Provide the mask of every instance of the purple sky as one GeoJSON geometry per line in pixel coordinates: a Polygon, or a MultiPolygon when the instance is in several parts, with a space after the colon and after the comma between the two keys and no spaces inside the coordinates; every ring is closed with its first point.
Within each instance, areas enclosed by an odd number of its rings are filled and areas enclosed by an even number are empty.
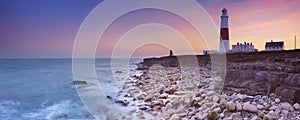
{"type": "Polygon", "coordinates": [[[76,33],[85,17],[95,6],[101,2],[100,0],[25,0],[27,1],[19,0],[0,0],[0,9],[1,7],[0,16],[1,20],[0,21],[0,57],[71,57],[73,44],[75,39],[76,33]]]}
{"type": "MultiPolygon", "coordinates": [[[[82,22],[91,10],[101,2],[101,0],[28,0],[24,1],[20,0],[1,0],[0,3],[1,10],[0,11],[0,58],[15,58],[48,57],[71,57],[72,55],[73,44],[78,30],[82,22]]],[[[300,1],[296,0],[253,0],[249,1],[243,0],[197,0],[208,12],[212,17],[217,26],[219,26],[219,22],[220,10],[225,7],[229,10],[229,20],[231,44],[236,44],[236,42],[253,42],[256,47],[260,50],[264,49],[264,43],[271,40],[285,40],[285,45],[286,49],[293,49],[293,36],[296,35],[300,36],[300,6],[299,8],[300,1]]],[[[167,51],[162,47],[156,47],[161,49],[143,54],[143,50],[139,49],[138,57],[149,56],[164,55],[167,51]]],[[[97,51],[98,57],[110,57],[111,48],[107,48],[107,51],[102,50],[97,51]]],[[[195,47],[199,53],[202,47],[195,47]]],[[[103,41],[107,44],[113,44],[109,41],[103,41]]],[[[149,46],[144,48],[149,51],[149,46]]],[[[133,19],[128,22],[135,22],[133,19]]],[[[177,3],[169,3],[171,5],[177,3]]]]}

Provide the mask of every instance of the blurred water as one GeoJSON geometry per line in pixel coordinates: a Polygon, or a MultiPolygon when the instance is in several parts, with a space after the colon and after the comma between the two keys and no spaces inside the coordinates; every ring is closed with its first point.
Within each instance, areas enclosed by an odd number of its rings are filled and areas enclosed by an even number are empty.
{"type": "MultiPolygon", "coordinates": [[[[80,101],[76,89],[72,83],[73,78],[72,73],[72,59],[0,59],[0,116],[1,120],[14,120],[51,119],[94,119],[92,115],[89,114],[80,101]]],[[[113,81],[112,72],[110,68],[111,64],[110,59],[96,59],[95,65],[98,78],[106,87],[102,87],[106,95],[114,96],[118,91],[113,81]]],[[[132,64],[140,61],[136,59],[131,62],[132,64]]],[[[129,67],[134,67],[134,65],[130,65],[129,67]]]]}

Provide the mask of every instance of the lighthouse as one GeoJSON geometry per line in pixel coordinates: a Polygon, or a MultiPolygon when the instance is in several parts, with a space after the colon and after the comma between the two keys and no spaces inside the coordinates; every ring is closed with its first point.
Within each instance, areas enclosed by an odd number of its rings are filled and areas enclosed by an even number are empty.
{"type": "Polygon", "coordinates": [[[229,34],[228,19],[229,18],[227,14],[227,9],[225,8],[223,8],[222,13],[221,17],[220,15],[221,20],[220,31],[220,41],[219,52],[222,53],[227,53],[229,50],[229,34]]]}

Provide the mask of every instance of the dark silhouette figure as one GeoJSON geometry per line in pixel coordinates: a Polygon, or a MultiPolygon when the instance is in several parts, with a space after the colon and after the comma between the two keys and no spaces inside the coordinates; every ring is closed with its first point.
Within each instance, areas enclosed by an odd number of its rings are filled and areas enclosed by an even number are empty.
{"type": "Polygon", "coordinates": [[[173,56],[173,51],[171,50],[170,49],[169,56],[173,56]]]}

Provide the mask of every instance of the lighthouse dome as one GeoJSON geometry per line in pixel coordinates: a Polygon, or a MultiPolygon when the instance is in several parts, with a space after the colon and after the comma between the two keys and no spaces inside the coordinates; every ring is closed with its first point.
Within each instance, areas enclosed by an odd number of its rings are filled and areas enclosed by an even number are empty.
{"type": "Polygon", "coordinates": [[[228,17],[227,14],[227,10],[228,9],[224,8],[222,10],[222,16],[224,16],[228,17]]]}

